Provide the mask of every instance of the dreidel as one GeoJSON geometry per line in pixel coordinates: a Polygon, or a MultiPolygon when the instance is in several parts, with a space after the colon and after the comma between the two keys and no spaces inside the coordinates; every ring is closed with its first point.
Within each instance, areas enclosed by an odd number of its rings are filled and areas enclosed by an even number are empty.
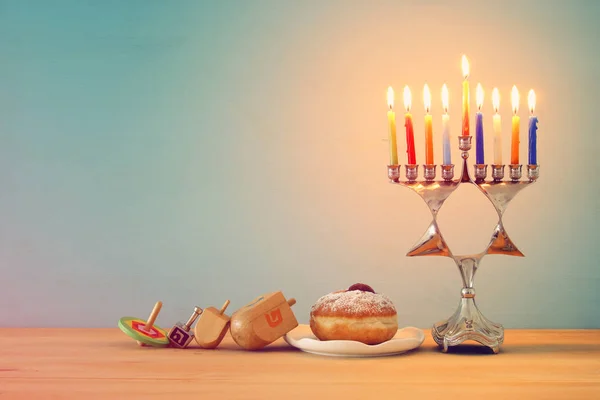
{"type": "Polygon", "coordinates": [[[143,346],[166,347],[169,343],[166,333],[163,329],[154,324],[157,317],[162,307],[162,302],[157,301],[150,315],[147,320],[145,320],[133,317],[122,317],[118,323],[119,328],[126,334],[137,341],[138,345],[143,346]]]}
{"type": "Polygon", "coordinates": [[[174,325],[169,332],[168,335],[169,340],[172,346],[180,348],[186,348],[192,340],[194,336],[193,331],[192,333],[191,328],[194,323],[203,312],[203,311],[200,307],[196,306],[193,313],[185,324],[179,322],[174,325]]]}
{"type": "Polygon", "coordinates": [[[219,311],[214,307],[209,307],[205,309],[197,323],[194,330],[195,334],[195,340],[201,348],[208,349],[216,348],[221,342],[229,327],[230,317],[225,314],[224,313],[230,302],[227,299],[219,311]]]}
{"type": "Polygon", "coordinates": [[[291,308],[297,302],[293,298],[286,300],[282,292],[277,292],[269,293],[256,298],[251,302],[234,313],[231,318],[230,329],[232,337],[237,344],[243,348],[249,350],[257,350],[270,344],[298,326],[296,318],[291,308]]]}

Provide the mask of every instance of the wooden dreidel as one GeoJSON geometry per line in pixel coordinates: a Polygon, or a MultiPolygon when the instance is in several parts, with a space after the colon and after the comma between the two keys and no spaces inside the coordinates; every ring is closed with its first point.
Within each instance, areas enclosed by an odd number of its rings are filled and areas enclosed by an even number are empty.
{"type": "Polygon", "coordinates": [[[168,337],[170,341],[172,346],[180,348],[186,348],[192,340],[194,335],[191,331],[191,327],[199,316],[202,314],[203,310],[199,307],[196,306],[193,313],[185,324],[179,322],[174,325],[168,333],[168,337]]]}
{"type": "Polygon", "coordinates": [[[199,346],[205,349],[211,349],[215,348],[219,345],[226,333],[229,327],[230,317],[225,314],[224,313],[230,302],[228,299],[219,311],[213,307],[206,308],[195,326],[195,339],[199,346]]]}
{"type": "Polygon", "coordinates": [[[130,317],[123,317],[119,320],[118,327],[126,334],[137,341],[138,344],[142,346],[165,347],[169,344],[169,340],[165,331],[154,324],[155,321],[162,307],[162,302],[158,301],[155,305],[147,321],[138,318],[130,317]]]}
{"type": "Polygon", "coordinates": [[[230,329],[232,337],[237,344],[247,350],[254,350],[259,349],[275,341],[299,325],[291,308],[297,301],[292,298],[287,301],[281,291],[278,291],[261,296],[255,299],[250,303],[238,310],[231,316],[230,329]]]}

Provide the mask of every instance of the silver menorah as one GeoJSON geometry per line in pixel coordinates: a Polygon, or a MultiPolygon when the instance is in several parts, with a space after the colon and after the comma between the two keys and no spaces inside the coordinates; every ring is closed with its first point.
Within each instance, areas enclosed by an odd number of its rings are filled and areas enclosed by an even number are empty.
{"type": "Polygon", "coordinates": [[[474,180],[470,176],[467,161],[471,147],[471,136],[459,136],[459,147],[462,159],[462,173],[459,179],[454,180],[454,165],[441,165],[442,180],[436,181],[436,165],[423,165],[423,181],[418,181],[418,165],[414,164],[405,165],[405,181],[400,180],[400,165],[388,165],[388,177],[392,183],[410,188],[424,199],[432,215],[433,220],[417,244],[406,255],[410,257],[421,256],[442,256],[452,258],[456,263],[461,274],[463,285],[459,306],[453,315],[447,319],[434,324],[432,330],[433,339],[446,353],[449,346],[457,346],[468,340],[475,341],[492,349],[496,354],[504,340],[504,327],[487,319],[480,311],[475,303],[474,276],[484,255],[493,254],[524,257],[508,236],[503,224],[502,217],[509,203],[522,189],[535,182],[539,176],[539,165],[527,165],[528,180],[521,180],[522,165],[509,164],[509,180],[503,180],[505,165],[492,164],[492,179],[486,182],[487,164],[474,164],[474,180]],[[485,250],[478,254],[456,255],[451,252],[438,226],[437,215],[444,202],[458,187],[461,183],[470,183],[476,186],[492,203],[498,215],[498,222],[494,230],[490,241],[485,250]]]}

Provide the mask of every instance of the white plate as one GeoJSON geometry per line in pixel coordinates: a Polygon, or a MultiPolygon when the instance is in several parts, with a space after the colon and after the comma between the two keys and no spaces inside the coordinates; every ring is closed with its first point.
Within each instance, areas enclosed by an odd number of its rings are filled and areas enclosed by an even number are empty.
{"type": "Polygon", "coordinates": [[[395,336],[388,341],[377,345],[368,345],[360,342],[347,340],[338,340],[322,341],[316,338],[312,332],[309,325],[302,324],[285,335],[284,340],[292,346],[309,353],[320,355],[347,357],[370,357],[387,356],[401,354],[417,348],[423,343],[425,336],[422,330],[414,327],[406,327],[398,330],[395,336]]]}

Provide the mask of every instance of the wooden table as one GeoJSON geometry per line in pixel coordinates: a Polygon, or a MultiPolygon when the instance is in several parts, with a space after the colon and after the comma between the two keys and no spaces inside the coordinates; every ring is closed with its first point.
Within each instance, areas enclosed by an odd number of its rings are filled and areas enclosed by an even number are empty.
{"type": "Polygon", "coordinates": [[[448,354],[441,353],[434,344],[427,328],[425,342],[419,349],[403,355],[382,358],[348,359],[311,355],[290,347],[281,339],[258,353],[240,350],[228,335],[217,350],[141,348],[118,329],[10,329],[0,329],[0,399],[129,399],[133,398],[244,399],[409,399],[405,395],[443,399],[469,398],[504,399],[600,399],[600,330],[506,330],[505,342],[497,356],[478,345],[458,348],[448,354]]]}

